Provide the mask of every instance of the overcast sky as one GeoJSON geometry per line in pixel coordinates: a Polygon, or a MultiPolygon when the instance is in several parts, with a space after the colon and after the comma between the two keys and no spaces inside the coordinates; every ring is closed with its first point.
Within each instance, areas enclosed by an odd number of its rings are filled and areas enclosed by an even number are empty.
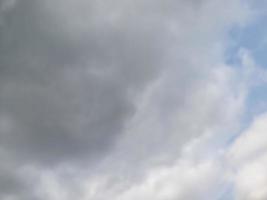
{"type": "Polygon", "coordinates": [[[62,0],[0,0],[0,200],[191,200],[267,200],[267,72],[267,4],[264,0],[62,0]]]}

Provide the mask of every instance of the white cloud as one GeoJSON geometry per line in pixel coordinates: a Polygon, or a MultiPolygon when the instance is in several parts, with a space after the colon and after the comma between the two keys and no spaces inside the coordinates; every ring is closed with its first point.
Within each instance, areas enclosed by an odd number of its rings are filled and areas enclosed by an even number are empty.
{"type": "Polygon", "coordinates": [[[231,149],[229,153],[229,156],[232,162],[236,164],[242,164],[243,162],[247,162],[256,157],[254,156],[257,155],[263,152],[267,151],[267,137],[265,133],[266,133],[267,127],[267,116],[265,115],[261,115],[255,119],[252,125],[236,140],[231,149]]]}
{"type": "Polygon", "coordinates": [[[244,132],[238,137],[230,149],[227,155],[228,160],[234,172],[233,176],[233,180],[235,184],[236,194],[237,200],[248,200],[252,199],[259,200],[263,200],[267,198],[267,175],[266,171],[267,159],[267,138],[266,134],[267,130],[267,115],[265,114],[255,118],[251,126],[244,132]]]}

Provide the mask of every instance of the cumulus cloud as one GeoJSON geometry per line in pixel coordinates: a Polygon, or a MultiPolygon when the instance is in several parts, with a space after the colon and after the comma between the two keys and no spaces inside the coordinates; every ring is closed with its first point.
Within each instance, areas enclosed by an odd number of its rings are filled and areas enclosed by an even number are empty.
{"type": "MultiPolygon", "coordinates": [[[[222,164],[212,156],[217,153],[212,145],[207,145],[207,141],[216,141],[216,145],[224,143],[233,132],[238,129],[240,118],[244,110],[244,104],[248,86],[246,73],[240,77],[241,70],[225,64],[224,52],[227,46],[227,32],[233,26],[246,24],[251,15],[247,5],[238,0],[228,0],[223,2],[218,0],[190,1],[178,0],[157,1],[147,0],[143,1],[119,0],[112,1],[86,0],[27,0],[7,1],[1,0],[0,6],[0,158],[5,164],[0,169],[0,199],[55,199],[62,200],[75,199],[104,200],[109,198],[121,200],[141,199],[197,199],[215,198],[223,181],[222,164]]],[[[249,59],[243,59],[245,66],[249,65],[249,59]]]]}

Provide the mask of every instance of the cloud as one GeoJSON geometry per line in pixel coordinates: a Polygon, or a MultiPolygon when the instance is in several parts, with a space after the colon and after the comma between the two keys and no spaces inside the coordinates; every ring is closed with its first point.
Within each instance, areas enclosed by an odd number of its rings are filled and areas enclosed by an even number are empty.
{"type": "MultiPolygon", "coordinates": [[[[149,199],[161,200],[170,199],[204,199],[208,197],[217,196],[213,192],[218,185],[215,185],[215,179],[217,183],[219,183],[220,175],[220,170],[218,166],[214,163],[208,161],[198,164],[193,164],[189,162],[180,160],[180,163],[173,166],[163,167],[159,169],[153,169],[145,178],[141,183],[137,183],[128,190],[124,192],[114,195],[113,199],[122,199],[129,200],[138,199],[142,200],[149,199]]],[[[87,198],[92,199],[105,199],[107,195],[99,193],[95,195],[89,194],[87,198]]]]}
{"type": "Polygon", "coordinates": [[[79,0],[75,1],[65,0],[25,0],[23,1],[1,1],[0,50],[0,147],[0,158],[5,161],[7,167],[0,170],[1,184],[10,190],[0,190],[3,199],[86,199],[103,200],[109,198],[124,200],[137,199],[194,199],[205,198],[210,195],[215,196],[222,179],[220,163],[212,159],[212,153],[207,154],[213,147],[206,147],[207,140],[212,140],[216,135],[222,143],[230,136],[226,133],[237,129],[243,109],[247,86],[239,78],[239,70],[225,64],[224,53],[226,46],[226,34],[233,25],[244,25],[250,17],[248,8],[238,0],[222,2],[218,0],[193,1],[175,0],[159,1],[129,1],[116,0],[111,2],[79,0]]]}
{"type": "MultiPolygon", "coordinates": [[[[110,18],[91,20],[91,14],[83,13],[86,17],[81,31],[77,26],[75,17],[79,14],[79,10],[74,13],[74,18],[67,11],[71,9],[65,8],[63,14],[57,8],[55,13],[50,13],[57,7],[73,6],[79,8],[85,3],[89,10],[91,6],[98,6],[98,3],[81,1],[74,3],[70,1],[64,2],[59,1],[53,2],[32,1],[28,0],[19,2],[6,16],[1,38],[1,106],[2,110],[1,115],[12,127],[1,142],[2,146],[8,145],[7,149],[14,152],[9,153],[16,155],[19,151],[23,158],[46,163],[53,163],[84,156],[89,157],[108,148],[120,133],[124,123],[135,111],[132,98],[135,93],[141,92],[146,85],[162,66],[161,62],[170,47],[165,48],[166,36],[157,30],[163,23],[158,26],[154,25],[150,28],[146,28],[144,23],[136,24],[126,19],[122,24],[113,25],[105,21],[110,18]],[[78,33],[69,33],[69,29],[74,31],[78,33]],[[50,16],[55,21],[49,20],[50,16]],[[63,16],[65,21],[60,21],[63,16]],[[77,34],[84,32],[82,36],[77,34]]],[[[103,15],[105,10],[100,8],[95,15],[103,15]]],[[[107,12],[119,12],[110,7],[107,12]]]]}
{"type": "MultiPolygon", "coordinates": [[[[117,2],[112,4],[103,5],[99,2],[91,1],[52,1],[34,1],[28,0],[17,2],[10,11],[5,14],[5,24],[2,28],[1,35],[1,118],[8,122],[10,128],[1,141],[1,145],[8,150],[10,154],[23,159],[46,163],[53,163],[89,155],[93,157],[96,152],[105,151],[112,143],[122,130],[125,122],[135,112],[134,96],[142,91],[145,87],[160,71],[176,68],[175,74],[180,77],[181,85],[177,90],[178,98],[183,99],[186,86],[194,83],[199,75],[201,80],[208,73],[204,66],[200,72],[196,67],[202,56],[196,54],[202,52],[201,45],[196,43],[190,39],[199,37],[198,41],[212,37],[214,33],[199,35],[198,33],[192,34],[195,30],[194,25],[188,26],[195,18],[192,14],[192,6],[185,3],[165,2],[163,9],[160,2],[138,2],[133,4],[117,2]],[[109,21],[113,15],[117,16],[117,23],[109,21]],[[190,79],[191,73],[196,73],[196,77],[190,79]],[[133,9],[132,13],[126,13],[129,8],[133,9]],[[93,9],[92,13],[88,13],[86,9],[93,9]],[[187,51],[193,50],[192,55],[187,51]]],[[[203,10],[199,8],[198,15],[202,16],[203,11],[216,4],[205,2],[203,10]]],[[[193,24],[208,24],[202,18],[193,24]]],[[[220,26],[209,21],[216,29],[220,26]]],[[[240,20],[233,15],[233,20],[240,20]]],[[[173,82],[180,79],[173,77],[173,82]]],[[[204,63],[207,55],[203,55],[204,63]]]]}
{"type": "Polygon", "coordinates": [[[265,167],[267,163],[267,143],[266,132],[267,128],[266,123],[267,119],[266,114],[264,114],[254,119],[254,121],[248,129],[242,133],[240,137],[236,139],[229,151],[227,155],[229,161],[234,171],[233,180],[235,184],[236,194],[238,200],[242,200],[253,199],[262,200],[267,198],[267,190],[266,186],[267,182],[267,176],[266,172],[265,167]]]}

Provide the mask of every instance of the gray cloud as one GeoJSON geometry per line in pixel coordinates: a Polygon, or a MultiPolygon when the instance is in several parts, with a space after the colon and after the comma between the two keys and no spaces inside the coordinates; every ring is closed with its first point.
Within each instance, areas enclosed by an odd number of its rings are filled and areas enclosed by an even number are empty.
{"type": "MultiPolygon", "coordinates": [[[[65,3],[57,1],[53,3],[48,1],[44,2],[27,0],[17,2],[16,6],[5,15],[4,22],[1,32],[1,116],[7,120],[11,127],[1,141],[1,145],[23,159],[30,159],[47,162],[56,162],[70,158],[76,158],[83,155],[89,157],[96,152],[105,150],[121,131],[125,120],[134,112],[132,96],[144,87],[147,82],[156,74],[166,50],[164,46],[164,35],[156,30],[163,25],[147,27],[145,23],[140,22],[136,25],[134,19],[123,19],[123,24],[116,26],[107,21],[110,16],[103,16],[104,19],[94,19],[94,14],[81,13],[84,18],[81,30],[69,30],[76,33],[68,33],[69,29],[76,28],[76,16],[70,17],[67,9],[61,16],[53,16],[59,13],[48,13],[53,11],[55,6],[64,8],[65,3]],[[67,17],[62,22],[60,17],[67,17]]],[[[84,3],[89,7],[98,5],[94,2],[87,3],[79,0],[77,3],[71,2],[65,2],[79,8],[84,3]]],[[[105,15],[105,9],[100,9],[95,15],[105,15]]],[[[78,11],[73,11],[75,15],[79,15],[78,11]]]]}
{"type": "MultiPolygon", "coordinates": [[[[67,188],[76,185],[74,196],[82,191],[78,182],[82,176],[91,176],[95,171],[109,173],[118,169],[114,174],[129,172],[129,176],[135,176],[134,167],[136,172],[145,167],[145,162],[162,156],[173,159],[187,139],[202,134],[209,128],[225,121],[222,107],[219,113],[215,112],[221,102],[219,98],[231,103],[232,99],[223,98],[228,91],[228,80],[221,80],[220,76],[228,75],[224,70],[217,72],[212,65],[221,64],[221,49],[213,45],[220,35],[233,22],[242,21],[243,12],[238,1],[229,1],[229,7],[218,9],[222,4],[217,1],[177,1],[171,0],[163,1],[141,0],[133,1],[117,0],[113,1],[85,0],[23,0],[19,1],[0,1],[0,145],[6,160],[12,164],[7,171],[0,169],[0,188],[0,194],[7,195],[17,193],[20,199],[54,199],[45,193],[54,192],[50,185],[62,185],[54,188],[60,193],[60,187],[67,188]],[[72,172],[61,180],[53,180],[53,176],[60,177],[60,172],[62,166],[71,168],[72,172]],[[210,83],[215,83],[216,87],[221,93],[210,93],[210,83]],[[31,172],[22,170],[35,166],[37,172],[30,179],[31,172]],[[155,81],[160,81],[158,86],[149,97],[149,92],[155,81]],[[52,180],[44,178],[47,169],[52,169],[52,180]],[[148,94],[148,100],[142,108],[140,99],[148,94]],[[142,159],[136,166],[128,167],[138,160],[142,159]],[[203,99],[201,106],[195,98],[203,99]],[[194,119],[195,128],[189,127],[194,119]],[[36,188],[32,186],[30,182],[36,182],[36,188]],[[101,169],[95,169],[92,165],[96,165],[101,169]],[[127,169],[120,171],[124,165],[127,169]],[[107,160],[101,160],[106,155],[107,160]],[[91,165],[79,165],[86,163],[91,165]]],[[[63,191],[68,197],[57,197],[65,200],[72,197],[70,192],[63,191]]],[[[132,184],[130,180],[122,187],[127,187],[132,184]]],[[[234,119],[231,112],[227,117],[234,119]]]]}

